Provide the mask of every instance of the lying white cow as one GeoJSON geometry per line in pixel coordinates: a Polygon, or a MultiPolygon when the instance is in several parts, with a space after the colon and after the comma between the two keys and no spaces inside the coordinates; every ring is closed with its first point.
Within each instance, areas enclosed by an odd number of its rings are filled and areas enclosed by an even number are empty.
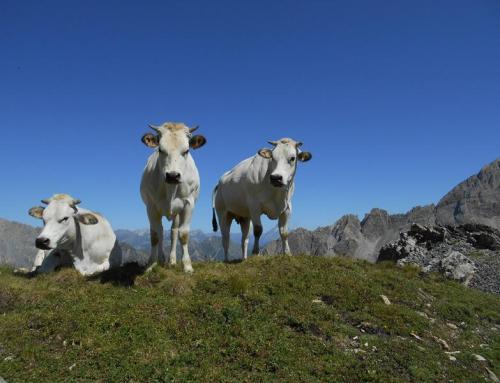
{"type": "Polygon", "coordinates": [[[51,198],[42,200],[46,207],[34,207],[29,210],[29,215],[43,220],[44,226],[42,231],[36,239],[35,246],[39,249],[31,272],[50,272],[61,266],[74,266],[83,276],[92,275],[109,269],[111,259],[115,256],[119,256],[120,250],[114,233],[108,221],[100,214],[76,207],[81,201],[66,194],[55,194],[51,198]]]}
{"type": "Polygon", "coordinates": [[[181,123],[166,123],[157,127],[149,125],[157,134],[146,133],[141,140],[146,146],[157,149],[149,156],[142,178],[140,192],[147,209],[150,226],[151,253],[150,264],[153,265],[157,262],[165,264],[165,256],[163,252],[163,234],[162,217],[165,216],[172,221],[171,236],[170,265],[176,264],[176,253],[177,237],[179,237],[182,245],[183,254],[182,258],[184,271],[189,273],[193,271],[188,250],[190,224],[193,210],[199,194],[200,182],[198,171],[189,149],[198,149],[206,143],[206,139],[200,135],[191,135],[197,128],[189,128],[181,123]]]}
{"type": "Polygon", "coordinates": [[[240,225],[242,233],[241,245],[243,259],[247,258],[248,237],[251,220],[253,227],[255,240],[252,254],[259,254],[259,239],[263,231],[260,216],[265,213],[269,219],[278,219],[279,230],[283,248],[283,253],[290,254],[287,227],[292,208],[291,201],[294,189],[294,180],[298,161],[304,162],[310,160],[312,156],[310,152],[301,152],[299,149],[302,144],[289,138],[284,138],[274,142],[268,142],[275,148],[258,150],[258,154],[243,161],[222,176],[214,190],[212,199],[213,211],[213,230],[217,231],[216,213],[219,220],[225,257],[227,262],[231,223],[234,218],[240,225]]]}

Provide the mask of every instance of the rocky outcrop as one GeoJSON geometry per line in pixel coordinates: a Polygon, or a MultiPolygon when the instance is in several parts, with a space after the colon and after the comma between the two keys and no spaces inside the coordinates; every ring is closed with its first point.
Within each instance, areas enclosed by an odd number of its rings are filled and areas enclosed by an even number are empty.
{"type": "Polygon", "coordinates": [[[413,264],[419,266],[423,272],[441,272],[447,277],[489,292],[500,293],[500,280],[498,276],[500,272],[500,232],[487,226],[478,224],[468,224],[456,226],[435,226],[431,227],[415,224],[407,231],[401,233],[398,240],[385,245],[380,251],[378,261],[394,261],[401,265],[413,264]]]}
{"type": "MultiPolygon", "coordinates": [[[[429,205],[415,208],[404,214],[390,214],[386,211],[381,209],[372,209],[361,222],[356,216],[350,215],[344,216],[333,225],[319,228],[313,231],[302,229],[290,232],[289,241],[292,253],[297,254],[326,255],[332,256],[337,255],[349,256],[374,262],[378,259],[380,249],[385,245],[398,239],[400,233],[409,230],[411,225],[415,223],[426,226],[447,225],[480,224],[487,225],[493,228],[500,229],[500,158],[485,167],[476,175],[469,178],[455,187],[439,201],[438,205],[429,205]]],[[[267,245],[264,252],[268,254],[280,253],[281,245],[279,240],[267,245]]],[[[475,239],[481,242],[487,241],[487,237],[475,239]]]]}

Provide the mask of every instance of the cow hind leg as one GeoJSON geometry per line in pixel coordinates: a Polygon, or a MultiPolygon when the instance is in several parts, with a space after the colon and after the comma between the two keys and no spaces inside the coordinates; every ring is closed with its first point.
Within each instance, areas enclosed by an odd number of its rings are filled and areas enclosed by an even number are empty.
{"type": "Polygon", "coordinates": [[[171,242],[170,257],[169,255],[171,265],[175,265],[176,263],[176,252],[179,227],[180,216],[176,215],[173,220],[171,228],[171,242]]]}
{"type": "Polygon", "coordinates": [[[220,230],[221,230],[222,243],[224,254],[224,259],[227,263],[229,259],[228,256],[230,237],[230,229],[232,221],[232,216],[225,212],[221,214],[218,214],[220,230]]]}
{"type": "Polygon", "coordinates": [[[247,255],[249,239],[250,221],[250,219],[246,218],[240,218],[240,224],[242,236],[241,240],[242,258],[243,259],[247,259],[247,255]]]}

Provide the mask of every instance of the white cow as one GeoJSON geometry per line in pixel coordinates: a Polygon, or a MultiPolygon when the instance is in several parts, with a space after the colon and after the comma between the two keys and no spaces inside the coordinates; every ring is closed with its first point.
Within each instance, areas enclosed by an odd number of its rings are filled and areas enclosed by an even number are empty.
{"type": "Polygon", "coordinates": [[[109,222],[100,214],[76,207],[81,201],[66,194],[55,194],[51,198],[42,200],[46,207],[38,206],[30,209],[29,214],[34,217],[43,220],[44,226],[42,231],[36,239],[35,245],[39,249],[31,272],[50,272],[61,266],[73,266],[83,275],[88,276],[107,270],[116,258],[121,256],[121,250],[117,243],[115,234],[109,222]]]}
{"type": "Polygon", "coordinates": [[[279,230],[284,254],[290,254],[287,227],[292,208],[291,201],[294,189],[294,181],[298,161],[306,162],[312,158],[311,153],[299,151],[302,142],[297,142],[289,138],[283,138],[274,142],[268,142],[275,148],[271,149],[259,149],[258,154],[243,161],[222,176],[214,190],[212,198],[213,212],[212,222],[214,231],[217,231],[216,213],[219,220],[225,257],[227,262],[231,223],[234,218],[240,225],[242,233],[241,245],[243,259],[247,258],[248,236],[252,221],[255,240],[252,254],[259,254],[259,239],[263,231],[260,216],[265,213],[269,219],[278,219],[279,230]]]}
{"type": "Polygon", "coordinates": [[[165,264],[165,256],[163,252],[163,234],[162,217],[165,216],[172,221],[171,236],[170,264],[174,265],[176,261],[176,253],[177,237],[179,237],[182,245],[183,254],[182,258],[184,271],[189,273],[193,271],[188,250],[190,224],[194,206],[199,194],[200,182],[198,171],[189,149],[198,149],[206,143],[206,139],[200,135],[191,135],[197,128],[189,128],[181,123],[165,123],[158,127],[149,125],[157,134],[146,133],[141,140],[146,146],[157,149],[149,157],[141,181],[141,195],[146,207],[150,225],[151,255],[150,262],[151,266],[157,262],[165,264]]]}

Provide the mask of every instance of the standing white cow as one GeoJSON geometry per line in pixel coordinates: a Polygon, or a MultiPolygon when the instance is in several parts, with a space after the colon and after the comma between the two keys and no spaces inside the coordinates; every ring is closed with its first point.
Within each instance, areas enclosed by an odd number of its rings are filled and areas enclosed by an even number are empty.
{"type": "Polygon", "coordinates": [[[269,142],[275,148],[271,149],[259,149],[258,154],[241,162],[221,177],[213,192],[212,200],[213,210],[213,230],[217,231],[216,213],[220,224],[225,258],[228,259],[228,250],[230,235],[230,228],[233,218],[240,224],[242,233],[241,245],[243,259],[247,259],[248,238],[251,220],[253,227],[255,240],[252,254],[259,254],[259,240],[263,230],[260,216],[265,213],[269,219],[278,219],[279,230],[282,241],[282,250],[284,254],[290,254],[287,227],[292,208],[291,201],[294,190],[294,181],[298,161],[306,162],[312,158],[311,153],[299,151],[302,142],[297,142],[289,138],[283,138],[277,141],[269,142]]]}
{"type": "Polygon", "coordinates": [[[146,146],[157,149],[149,156],[142,178],[140,192],[146,206],[150,225],[151,255],[150,262],[151,266],[157,262],[165,264],[165,256],[163,252],[163,234],[162,217],[165,216],[172,221],[171,236],[170,264],[176,264],[176,253],[177,237],[179,237],[182,245],[183,254],[182,258],[184,270],[190,274],[193,270],[188,250],[190,223],[194,206],[199,194],[200,182],[199,174],[194,161],[190,153],[190,149],[198,149],[206,143],[206,139],[200,135],[191,135],[197,128],[189,128],[182,123],[173,123],[169,122],[157,127],[149,125],[157,134],[146,133],[141,140],[146,146]]]}
{"type": "Polygon", "coordinates": [[[90,275],[105,271],[110,268],[110,263],[116,257],[121,257],[121,250],[117,243],[115,234],[109,222],[100,214],[76,207],[81,201],[66,194],[55,194],[51,198],[42,200],[46,207],[38,206],[30,209],[29,214],[34,217],[43,220],[44,226],[42,231],[36,239],[35,244],[39,251],[36,256],[31,272],[50,272],[61,266],[73,266],[83,275],[90,275]]]}

